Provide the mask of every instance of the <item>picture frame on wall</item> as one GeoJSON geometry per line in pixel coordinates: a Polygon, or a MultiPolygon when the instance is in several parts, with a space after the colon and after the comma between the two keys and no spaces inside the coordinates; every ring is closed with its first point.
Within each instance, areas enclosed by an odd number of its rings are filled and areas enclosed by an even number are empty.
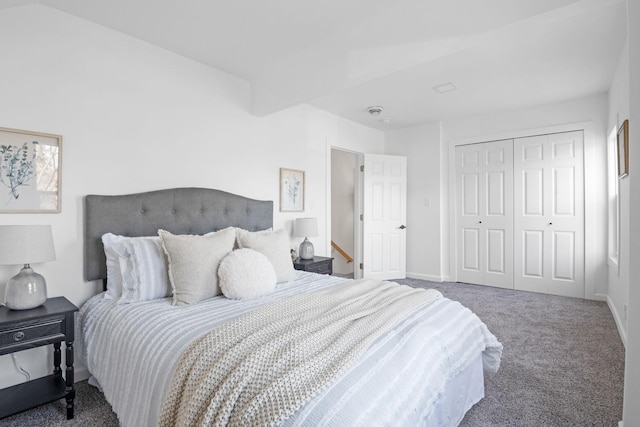
{"type": "Polygon", "coordinates": [[[301,170],[290,169],[284,168],[280,168],[280,212],[300,212],[304,211],[305,185],[305,172],[301,170]]]}
{"type": "Polygon", "coordinates": [[[618,130],[617,137],[618,170],[618,177],[623,178],[629,174],[629,140],[628,142],[629,125],[628,120],[625,120],[618,130]]]}
{"type": "Polygon", "coordinates": [[[61,171],[62,149],[62,136],[52,134],[6,128],[0,128],[0,213],[59,213],[61,209],[61,171]]]}

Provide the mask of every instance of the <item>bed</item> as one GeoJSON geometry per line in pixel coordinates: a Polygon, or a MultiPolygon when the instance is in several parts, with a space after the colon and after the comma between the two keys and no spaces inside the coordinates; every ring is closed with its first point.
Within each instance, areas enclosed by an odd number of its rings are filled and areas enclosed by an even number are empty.
{"type": "MultiPolygon", "coordinates": [[[[483,371],[496,372],[499,366],[502,346],[479,319],[459,303],[435,294],[430,295],[396,284],[355,281],[296,270],[286,281],[281,281],[268,293],[247,299],[232,299],[219,295],[176,306],[176,295],[142,298],[124,303],[125,295],[110,298],[106,281],[108,269],[103,238],[106,234],[131,237],[157,236],[160,229],[175,235],[216,236],[231,227],[253,237],[280,232],[273,230],[273,202],[255,200],[213,189],[179,188],[118,196],[89,195],[85,199],[85,277],[87,281],[104,280],[105,291],[94,296],[82,306],[78,319],[80,357],[85,361],[92,376],[92,382],[100,387],[123,426],[148,426],[181,424],[166,416],[174,409],[176,399],[197,400],[203,392],[198,388],[190,395],[176,385],[181,372],[193,376],[185,366],[197,343],[248,318],[276,311],[282,316],[282,306],[293,312],[296,306],[330,296],[336,298],[366,287],[367,291],[402,292],[404,300],[414,305],[401,316],[379,328],[353,360],[345,363],[318,388],[297,399],[279,421],[264,423],[288,426],[422,425],[429,426],[454,426],[459,424],[467,410],[484,397],[483,371]]],[[[211,402],[220,400],[217,379],[207,398],[208,417],[182,424],[257,425],[262,423],[241,417],[256,405],[243,406],[236,400],[216,408],[211,402]],[[228,410],[235,413],[226,418],[219,414],[228,410]]],[[[250,380],[243,381],[237,366],[220,378],[236,375],[239,381],[255,387],[268,372],[253,372],[250,380]]],[[[268,370],[288,370],[289,359],[282,355],[268,370]]],[[[214,358],[216,362],[231,350],[221,349],[219,340],[210,350],[222,352],[214,358]]],[[[305,327],[307,310],[300,309],[302,322],[300,327],[305,327]]],[[[275,402],[291,401],[287,396],[275,396],[275,402]]],[[[376,298],[358,297],[365,304],[376,298]]],[[[294,375],[286,384],[299,381],[294,375]]],[[[251,360],[243,355],[233,359],[251,360]]]]}

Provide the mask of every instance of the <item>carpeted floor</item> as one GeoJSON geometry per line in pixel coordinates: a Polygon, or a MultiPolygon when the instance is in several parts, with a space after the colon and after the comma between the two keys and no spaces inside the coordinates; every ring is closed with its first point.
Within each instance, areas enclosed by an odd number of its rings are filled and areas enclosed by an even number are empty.
{"type": "Polygon", "coordinates": [[[437,283],[408,279],[399,282],[418,287],[430,287],[438,289],[448,298],[459,301],[476,313],[503,344],[504,351],[500,369],[496,374],[485,376],[485,398],[468,412],[460,426],[537,426],[581,426],[616,427],[622,418],[624,363],[624,349],[607,303],[594,301],[455,283],[437,283]]]}
{"type": "MultiPolygon", "coordinates": [[[[485,377],[486,397],[468,412],[460,426],[486,427],[497,426],[616,427],[622,416],[624,361],[624,350],[611,314],[606,303],[456,283],[439,283],[410,279],[398,281],[416,287],[430,287],[438,289],[447,297],[461,302],[477,314],[505,346],[500,372],[485,377]]],[[[76,419],[66,421],[64,401],[45,405],[0,421],[0,426],[103,427],[118,426],[117,418],[100,392],[83,381],[77,384],[76,419]]]]}

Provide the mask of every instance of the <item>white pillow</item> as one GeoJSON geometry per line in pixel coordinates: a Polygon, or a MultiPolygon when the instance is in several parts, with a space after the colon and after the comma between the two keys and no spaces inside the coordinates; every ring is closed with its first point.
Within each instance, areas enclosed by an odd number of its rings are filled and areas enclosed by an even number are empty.
{"type": "Polygon", "coordinates": [[[232,299],[247,299],[254,298],[272,293],[274,291],[276,283],[276,274],[272,265],[266,256],[259,252],[251,249],[239,249],[230,253],[220,261],[218,272],[221,290],[225,297],[232,299]]]}
{"type": "Polygon", "coordinates": [[[174,235],[164,230],[159,230],[163,248],[168,260],[169,277],[173,293],[173,305],[180,305],[193,304],[205,299],[221,294],[217,273],[220,260],[233,250],[235,239],[235,230],[230,227],[204,236],[196,235],[174,235]]]}
{"type": "Polygon", "coordinates": [[[107,233],[102,236],[102,239],[106,258],[107,280],[107,289],[104,295],[104,299],[113,299],[120,298],[122,294],[123,282],[123,277],[120,265],[120,257],[114,248],[114,245],[119,245],[122,236],[117,236],[111,233],[107,233]]]}
{"type": "Polygon", "coordinates": [[[283,229],[271,232],[265,231],[255,232],[251,232],[241,229],[236,229],[237,239],[239,248],[248,248],[253,249],[265,255],[272,264],[275,271],[278,283],[289,281],[295,279],[296,275],[291,258],[288,232],[283,229]]]}
{"type": "Polygon", "coordinates": [[[126,237],[106,233],[102,238],[105,245],[105,254],[107,258],[107,291],[105,298],[120,298],[119,304],[152,300],[169,296],[171,290],[167,273],[167,266],[159,236],[126,237]]]}

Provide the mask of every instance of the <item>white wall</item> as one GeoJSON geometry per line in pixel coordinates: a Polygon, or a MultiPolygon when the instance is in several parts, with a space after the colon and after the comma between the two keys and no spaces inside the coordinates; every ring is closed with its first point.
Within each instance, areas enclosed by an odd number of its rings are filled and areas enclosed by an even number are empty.
{"type": "Polygon", "coordinates": [[[440,160],[440,127],[438,123],[385,132],[385,144],[386,154],[407,156],[407,277],[438,281],[442,281],[441,270],[441,251],[439,225],[441,221],[440,212],[441,207],[440,160]]]}
{"type": "MultiPolygon", "coordinates": [[[[301,215],[318,217],[321,236],[313,240],[319,256],[328,254],[330,221],[327,214],[329,155],[331,145],[356,151],[383,152],[384,138],[381,132],[347,121],[309,106],[301,106],[262,118],[249,115],[250,85],[245,81],[119,33],[40,5],[34,5],[0,10],[0,113],[0,126],[63,135],[62,190],[62,212],[58,214],[0,215],[0,224],[52,224],[58,260],[33,267],[47,278],[49,296],[65,296],[78,306],[101,289],[100,283],[85,283],[83,277],[83,197],[87,194],[123,194],[171,187],[192,186],[217,188],[254,198],[275,200],[274,226],[291,229],[293,219],[301,215]],[[280,167],[306,170],[306,211],[302,213],[279,213],[278,179],[280,167]]],[[[20,354],[21,363],[36,377],[49,372],[52,359],[49,348],[39,348],[20,354]]],[[[24,378],[16,373],[8,355],[0,358],[0,388],[20,381],[24,378]]],[[[8,278],[17,273],[19,266],[4,267],[0,267],[0,300],[4,299],[4,286],[8,278]]],[[[291,247],[297,247],[301,238],[291,241],[291,247]]]]}
{"type": "MultiPolygon", "coordinates": [[[[629,277],[629,268],[631,260],[629,251],[630,245],[630,236],[629,232],[630,222],[629,208],[630,194],[630,177],[618,180],[619,188],[619,243],[618,266],[611,265],[608,272],[608,289],[607,300],[617,324],[624,342],[626,341],[627,320],[624,316],[624,305],[628,303],[629,277]]],[[[625,119],[629,119],[629,53],[628,44],[626,42],[618,62],[614,77],[609,92],[609,113],[607,130],[618,129],[625,119]]]]}
{"type": "Polygon", "coordinates": [[[640,13],[640,2],[633,0],[627,0],[628,18],[628,32],[629,76],[634,76],[630,81],[630,112],[629,116],[630,126],[629,132],[630,150],[630,198],[629,217],[636,219],[630,223],[630,246],[629,251],[631,261],[629,275],[632,280],[629,287],[628,294],[629,304],[625,372],[625,385],[623,418],[625,427],[637,426],[640,419],[640,357],[640,261],[640,223],[637,219],[640,215],[640,159],[640,78],[640,13]]]}

